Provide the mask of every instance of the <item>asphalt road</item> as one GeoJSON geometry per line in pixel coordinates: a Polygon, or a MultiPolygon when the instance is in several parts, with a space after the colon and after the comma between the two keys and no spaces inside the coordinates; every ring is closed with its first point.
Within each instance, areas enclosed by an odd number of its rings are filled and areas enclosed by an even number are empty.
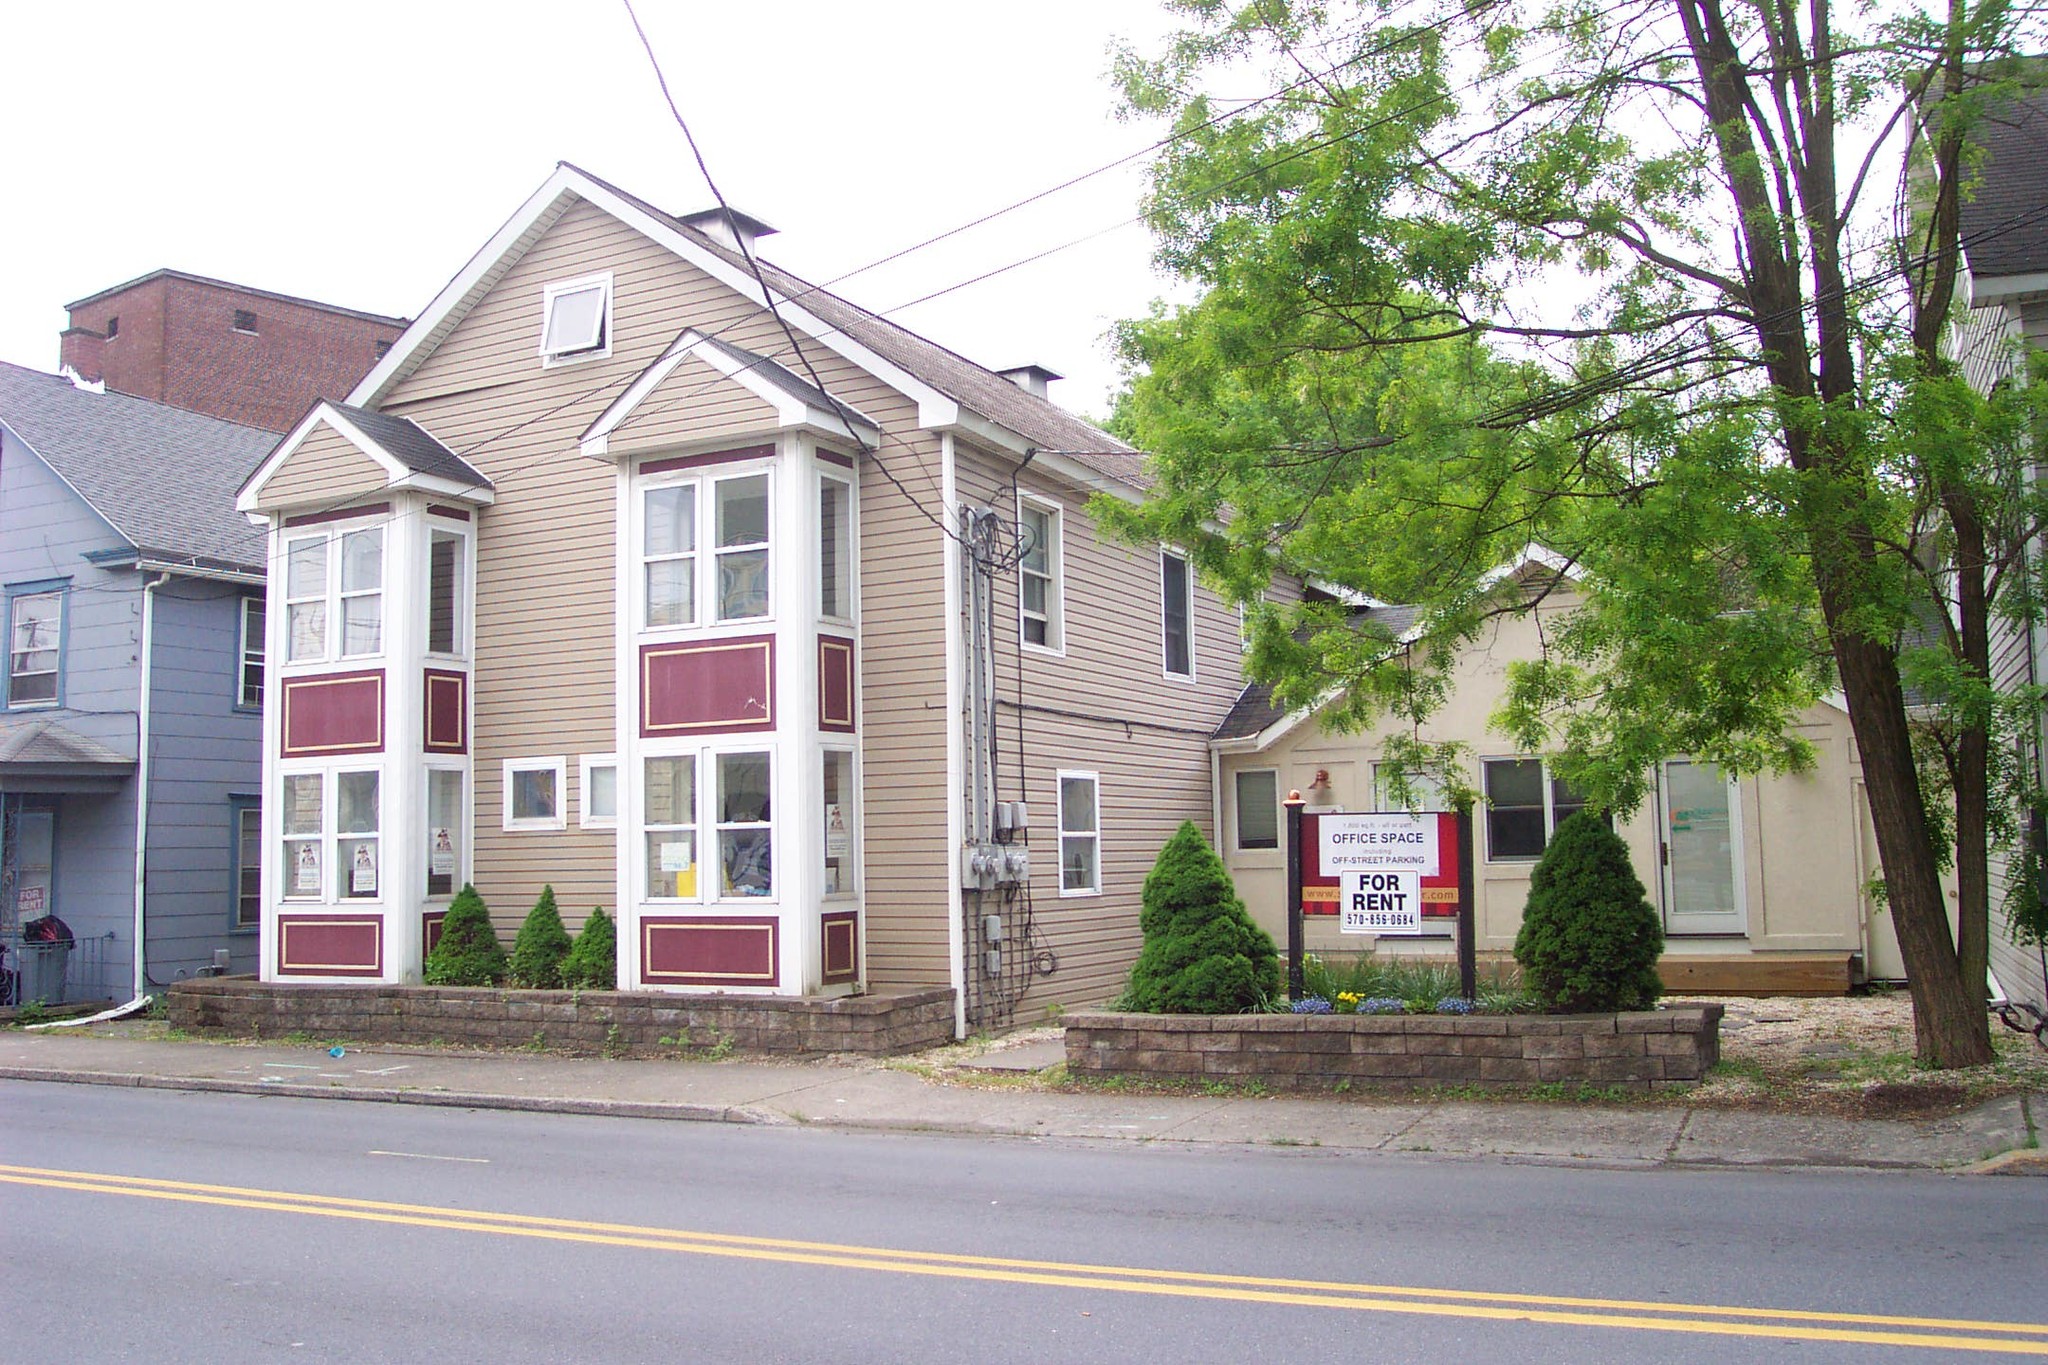
{"type": "Polygon", "coordinates": [[[2044,1322],[2048,1181],[1920,1175],[1606,1170],[1283,1148],[1200,1148],[884,1135],[0,1082],[0,1262],[6,1270],[0,1361],[708,1361],[1785,1360],[2048,1355],[2048,1331],[1986,1326],[2044,1322]]]}

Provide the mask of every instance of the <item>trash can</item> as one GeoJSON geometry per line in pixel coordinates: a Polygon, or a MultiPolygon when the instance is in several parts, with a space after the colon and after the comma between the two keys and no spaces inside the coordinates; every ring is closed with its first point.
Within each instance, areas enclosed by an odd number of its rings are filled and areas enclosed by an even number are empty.
{"type": "Polygon", "coordinates": [[[20,960],[16,1004],[39,1001],[47,1005],[64,1003],[68,961],[75,940],[68,926],[54,916],[45,916],[28,922],[22,926],[23,941],[15,949],[20,960]]]}

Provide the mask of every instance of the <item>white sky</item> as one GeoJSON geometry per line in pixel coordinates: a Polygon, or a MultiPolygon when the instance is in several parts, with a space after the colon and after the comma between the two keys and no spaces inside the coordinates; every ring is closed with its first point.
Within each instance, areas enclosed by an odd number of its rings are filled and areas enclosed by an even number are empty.
{"type": "MultiPolygon", "coordinates": [[[[476,4],[461,0],[364,0],[316,8],[270,0],[113,0],[89,6],[12,6],[0,33],[0,114],[10,205],[0,217],[0,360],[54,370],[65,303],[164,266],[374,312],[413,317],[561,159],[571,161],[673,212],[712,204],[618,0],[476,4]]],[[[1116,123],[1107,49],[1119,37],[1149,51],[1168,25],[1156,0],[1049,0],[1008,8],[938,0],[762,0],[723,4],[636,0],[676,98],[728,200],[781,230],[763,245],[766,258],[819,283],[1110,161],[1157,138],[1156,125],[1116,123]]],[[[1052,394],[1067,407],[1100,417],[1117,376],[1102,335],[1167,288],[1148,268],[1149,236],[1135,224],[893,317],[991,368],[1037,362],[1069,376],[1052,394]]],[[[834,288],[880,311],[1135,216],[1143,176],[1132,166],[834,288]]]]}

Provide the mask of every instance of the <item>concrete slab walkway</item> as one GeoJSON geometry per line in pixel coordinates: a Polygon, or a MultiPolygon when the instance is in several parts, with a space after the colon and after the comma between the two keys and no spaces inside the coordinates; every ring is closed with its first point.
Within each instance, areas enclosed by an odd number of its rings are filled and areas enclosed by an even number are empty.
{"type": "Polygon", "coordinates": [[[995,1051],[975,1064],[991,1079],[959,1084],[869,1060],[838,1058],[799,1062],[598,1059],[549,1055],[349,1047],[338,1058],[322,1047],[119,1037],[59,1030],[0,1034],[0,1080],[121,1085],[463,1107],[519,1109],[656,1118],[1063,1139],[1314,1147],[1353,1153],[1416,1153],[1642,1167],[1807,1167],[2048,1173],[2031,1141],[2030,1098],[2008,1097],[1958,1113],[1907,1119],[1852,1119],[1666,1105],[1638,1107],[1339,1096],[1151,1095],[1106,1091],[1071,1093],[1002,1083],[997,1073],[1025,1074],[1059,1062],[1057,1046],[1044,1044],[995,1051]]]}

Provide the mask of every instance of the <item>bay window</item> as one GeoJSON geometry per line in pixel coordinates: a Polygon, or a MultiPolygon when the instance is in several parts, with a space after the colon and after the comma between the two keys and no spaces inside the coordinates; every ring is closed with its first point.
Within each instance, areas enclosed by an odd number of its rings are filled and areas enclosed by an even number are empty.
{"type": "Polygon", "coordinates": [[[286,571],[287,663],[316,662],[329,658],[331,648],[338,645],[337,657],[344,659],[377,655],[382,651],[384,532],[380,525],[336,532],[287,537],[285,551],[286,571]],[[330,638],[329,622],[340,620],[339,641],[330,638]]]}
{"type": "Polygon", "coordinates": [[[376,770],[335,770],[284,774],[281,784],[280,835],[283,864],[283,897],[292,900],[376,899],[380,895],[381,835],[380,773],[376,770]]]}
{"type": "Polygon", "coordinates": [[[643,590],[642,625],[649,630],[761,619],[772,615],[770,590],[771,548],[769,476],[764,472],[666,482],[641,489],[640,559],[643,590]],[[699,565],[707,545],[709,562],[699,565]]]}

